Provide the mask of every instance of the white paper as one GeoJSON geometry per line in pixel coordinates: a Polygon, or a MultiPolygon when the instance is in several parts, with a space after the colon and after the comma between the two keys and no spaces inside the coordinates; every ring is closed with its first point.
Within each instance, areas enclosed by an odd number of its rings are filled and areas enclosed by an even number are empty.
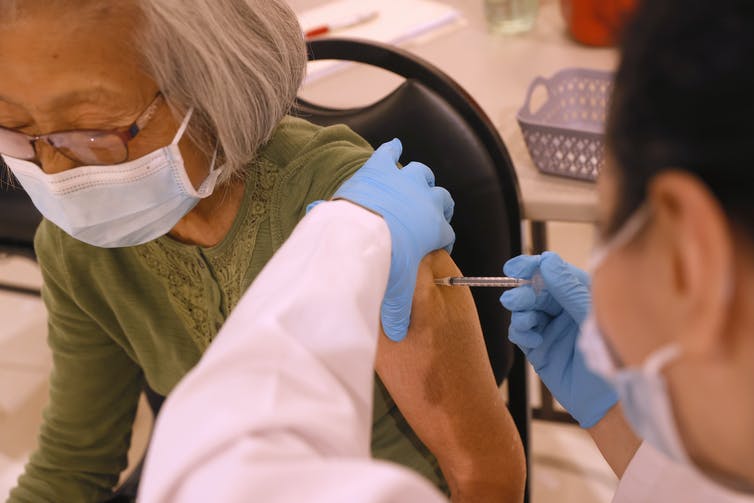
{"type": "MultiPolygon", "coordinates": [[[[379,13],[373,20],[348,28],[329,33],[324,37],[353,38],[370,40],[396,45],[420,38],[424,40],[429,34],[435,33],[439,34],[445,32],[440,28],[446,28],[461,21],[460,13],[452,7],[432,0],[338,0],[304,12],[299,15],[299,20],[304,32],[314,28],[373,11],[379,13]]],[[[310,82],[330,74],[348,65],[348,63],[333,61],[316,61],[309,63],[306,82],[310,82]]]]}

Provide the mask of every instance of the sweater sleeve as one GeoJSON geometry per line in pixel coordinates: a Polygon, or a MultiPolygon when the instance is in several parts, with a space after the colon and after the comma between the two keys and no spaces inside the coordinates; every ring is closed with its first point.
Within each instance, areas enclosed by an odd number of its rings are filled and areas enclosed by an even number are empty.
{"type": "Polygon", "coordinates": [[[38,444],[9,499],[9,503],[66,501],[87,502],[101,501],[109,495],[126,463],[132,425],[143,380],[141,370],[113,340],[80,308],[75,299],[74,280],[63,259],[60,231],[44,221],[36,236],[35,245],[44,280],[43,297],[48,313],[48,341],[53,357],[53,368],[50,379],[50,394],[38,440],[38,444]]]}
{"type": "Polygon", "coordinates": [[[264,152],[274,163],[283,167],[283,177],[273,196],[273,243],[275,248],[279,248],[306,213],[307,206],[314,201],[330,199],[340,185],[353,175],[369,158],[373,152],[372,147],[361,137],[345,125],[320,127],[299,119],[287,118],[278,130],[279,140],[271,143],[277,147],[264,152]]]}

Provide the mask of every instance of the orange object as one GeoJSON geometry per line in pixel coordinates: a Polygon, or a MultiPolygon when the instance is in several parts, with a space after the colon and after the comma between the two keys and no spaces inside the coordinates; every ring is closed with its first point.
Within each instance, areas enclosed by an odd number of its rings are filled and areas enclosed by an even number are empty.
{"type": "Polygon", "coordinates": [[[595,46],[607,46],[615,44],[626,21],[633,12],[638,0],[561,0],[562,12],[573,38],[582,43],[595,46]]]}

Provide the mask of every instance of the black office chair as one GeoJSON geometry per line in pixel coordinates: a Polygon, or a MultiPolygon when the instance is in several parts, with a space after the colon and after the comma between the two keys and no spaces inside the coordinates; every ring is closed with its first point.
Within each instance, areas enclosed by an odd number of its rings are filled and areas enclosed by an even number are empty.
{"type": "MultiPolygon", "coordinates": [[[[42,217],[0,157],[0,257],[7,256],[21,256],[35,261],[33,245],[34,233],[42,217]]],[[[38,290],[5,283],[0,277],[0,290],[5,290],[23,294],[38,295],[38,290]]]]}
{"type": "MultiPolygon", "coordinates": [[[[505,260],[521,253],[521,219],[517,178],[506,148],[495,127],[474,100],[453,80],[433,65],[401,49],[369,41],[338,39],[321,39],[308,42],[309,59],[352,61],[384,69],[406,79],[399,87],[377,102],[362,108],[336,109],[298,99],[294,111],[295,115],[321,125],[345,123],[375,147],[395,137],[400,138],[404,146],[402,160],[423,162],[431,167],[436,175],[437,183],[450,191],[457,203],[452,224],[458,236],[452,256],[465,275],[498,275],[505,260]]],[[[525,359],[506,339],[510,316],[498,302],[501,291],[494,289],[475,289],[473,293],[493,370],[499,383],[508,376],[510,409],[528,453],[529,413],[525,359]]]]}
{"type": "Polygon", "coordinates": [[[35,255],[33,249],[33,239],[35,231],[42,218],[30,199],[0,157],[0,253],[12,255],[19,255],[34,259],[35,255]]]}

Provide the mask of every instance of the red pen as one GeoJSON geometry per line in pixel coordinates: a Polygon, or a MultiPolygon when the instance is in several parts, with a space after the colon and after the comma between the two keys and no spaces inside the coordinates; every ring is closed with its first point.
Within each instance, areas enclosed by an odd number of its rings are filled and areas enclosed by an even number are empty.
{"type": "Polygon", "coordinates": [[[314,27],[304,32],[305,39],[310,39],[330,33],[334,31],[348,28],[369,22],[378,16],[379,12],[375,10],[358,14],[332,22],[314,27]]]}

